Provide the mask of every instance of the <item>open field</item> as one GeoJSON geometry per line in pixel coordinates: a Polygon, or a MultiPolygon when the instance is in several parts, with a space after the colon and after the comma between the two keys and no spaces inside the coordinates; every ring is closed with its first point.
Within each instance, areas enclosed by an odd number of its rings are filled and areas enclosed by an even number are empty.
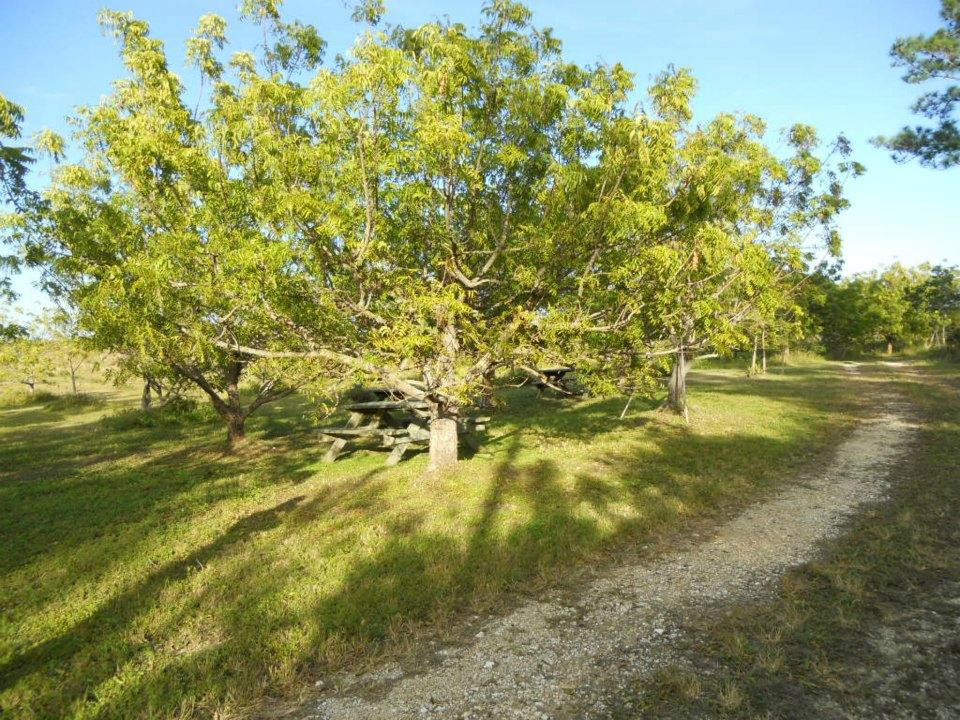
{"type": "Polygon", "coordinates": [[[105,397],[103,406],[57,409],[34,405],[8,408],[0,413],[2,504],[2,707],[14,717],[228,717],[270,696],[286,695],[317,673],[358,663],[409,643],[414,628],[441,633],[455,615],[493,609],[512,591],[530,591],[554,581],[578,564],[628,543],[649,542],[687,520],[721,513],[770,489],[840,437],[856,406],[838,365],[820,364],[788,369],[751,381],[734,371],[708,371],[694,378],[692,426],[642,407],[618,422],[622,401],[537,401],[531,389],[510,390],[489,442],[454,475],[425,477],[423,455],[386,470],[381,453],[361,452],[325,466],[296,400],[252,422],[254,441],[236,456],[223,454],[221,425],[198,420],[147,428],[115,418],[133,399],[105,397]]]}
{"type": "Polygon", "coordinates": [[[960,719],[960,246],[957,241],[960,154],[960,0],[864,4],[729,3],[591,3],[589,18],[568,4],[494,0],[440,4],[353,0],[326,4],[263,0],[180,3],[139,0],[134,8],[0,1],[0,56],[16,76],[0,97],[0,720],[789,720],[960,719]]]}
{"type": "Polygon", "coordinates": [[[106,397],[102,406],[54,409],[39,405],[6,408],[0,414],[0,453],[3,626],[0,638],[0,707],[13,717],[232,717],[269,697],[286,696],[320,673],[402,650],[420,634],[442,634],[457,615],[495,609],[515,591],[531,592],[562,577],[578,565],[635,544],[651,544],[688,521],[722,514],[768,491],[840,439],[857,411],[857,399],[841,365],[823,363],[780,369],[760,379],[744,379],[742,371],[709,370],[693,378],[691,426],[645,407],[618,421],[622,401],[538,401],[532,389],[509,390],[488,442],[453,475],[426,477],[422,455],[385,470],[382,453],[359,452],[325,466],[297,400],[251,421],[253,441],[235,456],[223,453],[221,425],[202,417],[145,428],[119,414],[134,402],[132,396],[106,397]]]}

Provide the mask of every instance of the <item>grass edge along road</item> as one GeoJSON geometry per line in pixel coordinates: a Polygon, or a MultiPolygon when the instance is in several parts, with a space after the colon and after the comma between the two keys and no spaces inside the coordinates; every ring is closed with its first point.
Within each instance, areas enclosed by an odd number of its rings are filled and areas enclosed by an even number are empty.
{"type": "Polygon", "coordinates": [[[780,582],[775,599],[727,608],[686,620],[681,659],[638,685],[639,717],[662,718],[726,717],[745,718],[817,717],[919,717],[945,706],[960,707],[960,688],[948,676],[960,646],[943,648],[926,635],[919,653],[903,642],[904,619],[935,607],[944,623],[956,622],[957,611],[941,593],[960,582],[960,516],[957,505],[960,488],[960,391],[956,365],[899,367],[881,364],[862,367],[877,382],[887,383],[918,412],[919,439],[906,459],[892,469],[890,499],[865,509],[842,538],[831,546],[819,560],[789,571],[780,582]],[[886,630],[899,638],[904,657],[885,655],[880,638],[886,630]]]}
{"type": "Polygon", "coordinates": [[[859,392],[840,365],[823,363],[783,369],[753,380],[734,370],[703,371],[694,381],[690,427],[646,406],[617,421],[623,401],[537,401],[532,390],[510,392],[491,439],[453,475],[426,477],[423,456],[386,470],[380,453],[358,453],[330,466],[319,464],[322,449],[298,428],[295,410],[280,408],[251,429],[258,439],[236,456],[222,454],[217,425],[199,420],[150,428],[116,421],[117,406],[48,409],[31,405],[0,411],[0,539],[10,552],[1,559],[0,710],[14,718],[238,717],[270,697],[291,697],[318,673],[368,662],[411,645],[413,638],[454,632],[458,614],[495,611],[514,591],[533,592],[630,545],[665,549],[685,524],[716,518],[765,494],[841,440],[856,411],[859,392]]]}

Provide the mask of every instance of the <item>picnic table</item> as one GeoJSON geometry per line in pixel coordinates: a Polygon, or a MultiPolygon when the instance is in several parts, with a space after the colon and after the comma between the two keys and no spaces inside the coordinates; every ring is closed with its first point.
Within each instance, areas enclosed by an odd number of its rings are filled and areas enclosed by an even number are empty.
{"type": "Polygon", "coordinates": [[[545,393],[547,389],[557,389],[563,394],[570,396],[578,396],[583,394],[576,386],[572,374],[575,368],[568,366],[558,366],[560,367],[541,368],[536,371],[544,378],[537,380],[533,383],[541,396],[545,393]]]}
{"type": "MultiPolygon", "coordinates": [[[[430,438],[430,416],[428,403],[422,400],[404,397],[402,393],[388,388],[367,388],[362,392],[378,399],[348,404],[344,407],[350,414],[344,426],[317,428],[321,439],[332,442],[323,459],[327,462],[334,462],[348,445],[367,440],[378,440],[381,447],[392,449],[386,461],[386,466],[393,466],[400,462],[406,452],[418,446],[428,445],[430,438]]],[[[474,434],[485,430],[490,417],[468,417],[458,422],[464,442],[475,448],[474,434]]]]}

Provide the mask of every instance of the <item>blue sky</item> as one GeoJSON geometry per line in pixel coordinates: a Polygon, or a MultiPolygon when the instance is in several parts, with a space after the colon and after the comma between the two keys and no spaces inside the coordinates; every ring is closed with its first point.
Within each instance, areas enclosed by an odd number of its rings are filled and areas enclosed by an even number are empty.
{"type": "MultiPolygon", "coordinates": [[[[854,143],[856,157],[869,171],[848,189],[853,206],[842,218],[846,272],[859,272],[897,261],[912,265],[924,261],[960,263],[960,169],[936,172],[914,164],[896,165],[885,153],[868,145],[868,139],[912,121],[908,107],[920,91],[900,81],[900,71],[890,66],[889,47],[899,35],[930,32],[938,26],[938,0],[530,0],[537,25],[553,27],[569,58],[580,63],[620,62],[636,74],[639,87],[669,64],[691,68],[701,84],[695,110],[702,121],[719,111],[744,111],[762,116],[774,130],[798,122],[813,124],[827,137],[843,131],[854,143]]],[[[0,0],[0,92],[26,107],[28,134],[44,127],[67,133],[65,118],[75,106],[97,102],[122,71],[113,42],[100,33],[95,17],[105,0],[0,0]]],[[[131,10],[151,23],[153,34],[164,40],[175,67],[181,67],[185,41],[201,13],[216,12],[231,21],[235,48],[251,48],[256,39],[236,22],[236,0],[106,0],[111,9],[131,10]]],[[[286,0],[285,15],[316,24],[333,54],[349,47],[357,32],[345,0],[286,0]]],[[[472,24],[479,18],[480,0],[387,0],[389,21],[411,25],[443,15],[472,24]]],[[[26,276],[17,280],[24,307],[35,306],[41,299],[26,276]]],[[[192,81],[192,73],[184,70],[184,80],[192,81]]]]}

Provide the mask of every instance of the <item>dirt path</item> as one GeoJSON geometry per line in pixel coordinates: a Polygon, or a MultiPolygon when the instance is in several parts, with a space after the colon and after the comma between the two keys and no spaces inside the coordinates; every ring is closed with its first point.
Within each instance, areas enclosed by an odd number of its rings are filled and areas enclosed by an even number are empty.
{"type": "Polygon", "coordinates": [[[329,695],[300,708],[295,717],[329,720],[411,718],[524,718],[566,720],[607,717],[614,711],[615,698],[631,697],[625,689],[671,658],[671,646],[679,631],[670,620],[707,605],[756,597],[770,587],[784,569],[811,559],[822,542],[836,536],[858,505],[881,498],[886,488],[887,467],[905,453],[914,435],[907,411],[894,397],[880,397],[879,416],[862,423],[838,449],[828,466],[813,477],[801,477],[798,483],[768,501],[755,505],[696,545],[649,562],[621,567],[592,582],[575,596],[558,591],[540,600],[527,602],[509,614],[485,623],[468,646],[438,650],[435,659],[419,669],[388,666],[366,676],[342,678],[329,695]]]}

